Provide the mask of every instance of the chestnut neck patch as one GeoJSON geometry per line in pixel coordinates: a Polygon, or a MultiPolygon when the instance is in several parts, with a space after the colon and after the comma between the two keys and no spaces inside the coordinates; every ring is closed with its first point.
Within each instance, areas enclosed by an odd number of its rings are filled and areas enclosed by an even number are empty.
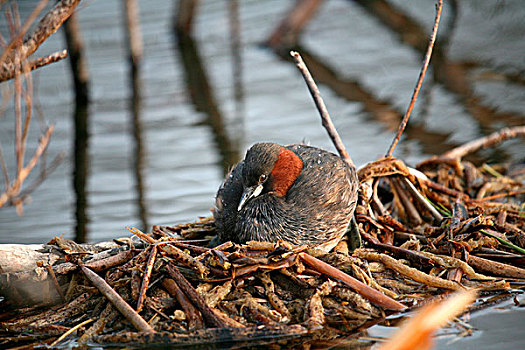
{"type": "Polygon", "coordinates": [[[293,152],[283,148],[271,172],[271,184],[276,195],[281,197],[286,195],[288,191],[302,171],[303,163],[301,159],[293,152]]]}

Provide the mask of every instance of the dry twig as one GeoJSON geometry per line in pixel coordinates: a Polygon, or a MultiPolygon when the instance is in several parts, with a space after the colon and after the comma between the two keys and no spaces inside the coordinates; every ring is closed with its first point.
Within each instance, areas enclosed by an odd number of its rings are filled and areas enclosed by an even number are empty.
{"type": "Polygon", "coordinates": [[[320,114],[323,126],[327,131],[337,150],[340,155],[350,168],[354,168],[355,166],[342,141],[330,117],[325,104],[321,96],[318,88],[302,58],[298,52],[292,51],[290,53],[303,76],[320,114]]]}
{"type": "Polygon", "coordinates": [[[413,108],[417,99],[418,95],[430,61],[434,44],[436,38],[440,20],[443,3],[443,0],[438,0],[438,4],[436,6],[436,15],[433,29],[428,45],[427,50],[425,54],[424,62],[409,105],[405,114],[400,124],[396,135],[392,142],[390,147],[386,154],[387,157],[392,156],[396,146],[407,124],[413,108]]]}

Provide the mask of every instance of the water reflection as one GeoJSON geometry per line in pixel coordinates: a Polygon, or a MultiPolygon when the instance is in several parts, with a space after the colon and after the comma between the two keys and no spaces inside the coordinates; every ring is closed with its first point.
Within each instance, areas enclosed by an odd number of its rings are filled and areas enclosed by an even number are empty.
{"type": "MultiPolygon", "coordinates": [[[[191,99],[196,111],[204,113],[205,117],[203,122],[209,126],[213,134],[214,140],[220,156],[220,162],[224,174],[227,174],[232,165],[239,161],[239,156],[238,141],[232,141],[225,126],[225,124],[207,77],[206,72],[199,55],[196,43],[191,36],[176,30],[175,35],[178,53],[185,75],[185,80],[191,99]]],[[[236,133],[237,136],[243,133],[236,133]]]]}
{"type": "MultiPolygon", "coordinates": [[[[303,59],[316,81],[331,89],[334,93],[348,101],[356,102],[360,102],[371,119],[380,123],[388,130],[392,131],[396,131],[403,114],[402,112],[397,110],[388,102],[379,98],[365,88],[356,80],[343,78],[333,69],[320,59],[311,54],[308,50],[300,46],[295,46],[294,48],[288,49],[279,48],[274,51],[283,59],[294,63],[288,52],[292,50],[300,52],[303,59]]],[[[446,142],[451,134],[447,133],[441,133],[427,129],[424,125],[417,124],[412,122],[408,124],[403,136],[411,140],[416,140],[426,153],[442,153],[457,145],[451,142],[446,142]]]]}
{"type": "Polygon", "coordinates": [[[139,70],[135,68],[131,69],[132,94],[129,105],[131,118],[133,145],[133,150],[131,154],[132,160],[134,180],[134,185],[136,192],[136,214],[140,222],[141,230],[145,230],[149,227],[148,218],[148,213],[145,196],[144,175],[145,158],[146,154],[142,136],[141,107],[141,88],[139,70]]]}
{"type": "Polygon", "coordinates": [[[75,242],[87,242],[88,231],[87,226],[89,221],[87,213],[88,201],[86,187],[89,171],[89,76],[85,61],[83,41],[75,13],[64,23],[64,31],[69,54],[69,59],[75,90],[75,107],[73,115],[74,125],[74,153],[73,186],[75,197],[75,242]]]}
{"type": "MultiPolygon", "coordinates": [[[[447,57],[447,46],[452,35],[458,10],[458,4],[454,2],[453,6],[447,8],[451,13],[450,27],[446,32],[444,46],[442,39],[438,36],[434,49],[431,63],[434,80],[442,85],[449,91],[457,96],[467,112],[478,122],[480,134],[487,134],[501,127],[502,121],[508,126],[522,125],[524,116],[516,113],[500,112],[495,108],[482,104],[483,99],[473,90],[469,74],[472,69],[483,65],[475,62],[454,62],[447,57]]],[[[398,36],[402,43],[411,47],[424,56],[428,43],[428,35],[418,22],[405,13],[388,2],[384,0],[369,1],[365,0],[354,0],[360,5],[389,29],[398,36]]]]}
{"type": "Polygon", "coordinates": [[[75,133],[74,134],[74,157],[73,180],[73,185],[75,197],[75,241],[80,243],[88,241],[88,227],[89,219],[87,214],[88,202],[86,187],[87,181],[89,174],[89,155],[88,151],[89,145],[89,134],[88,130],[89,112],[89,108],[87,103],[83,104],[77,103],[75,109],[73,116],[75,133]]]}
{"type": "Polygon", "coordinates": [[[230,49],[232,57],[233,86],[234,92],[234,111],[232,127],[232,135],[236,135],[236,138],[232,140],[234,149],[239,150],[243,142],[244,126],[245,104],[244,99],[242,53],[241,28],[241,24],[239,16],[239,4],[238,0],[231,0],[229,8],[230,40],[230,49]]]}
{"type": "Polygon", "coordinates": [[[139,15],[137,2],[133,0],[125,0],[123,8],[126,26],[129,72],[129,76],[131,83],[131,95],[129,99],[129,108],[133,146],[131,154],[134,183],[134,188],[136,192],[136,214],[140,222],[140,230],[145,231],[149,227],[148,220],[148,216],[147,203],[145,195],[145,179],[144,172],[146,153],[142,133],[142,123],[141,119],[142,111],[141,79],[142,51],[142,37],[139,22],[139,15]]]}

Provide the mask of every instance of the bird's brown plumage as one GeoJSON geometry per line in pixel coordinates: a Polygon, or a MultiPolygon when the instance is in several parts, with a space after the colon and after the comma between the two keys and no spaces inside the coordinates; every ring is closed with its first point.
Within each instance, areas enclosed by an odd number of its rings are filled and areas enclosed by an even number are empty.
{"type": "Polygon", "coordinates": [[[244,160],[239,163],[231,170],[217,194],[214,214],[219,242],[229,241],[243,243],[250,240],[269,241],[273,242],[283,240],[295,244],[304,244],[315,245],[326,250],[332,249],[346,232],[355,208],[358,184],[355,167],[350,168],[339,156],[321,149],[299,144],[283,146],[272,143],[257,143],[249,149],[244,160]]]}

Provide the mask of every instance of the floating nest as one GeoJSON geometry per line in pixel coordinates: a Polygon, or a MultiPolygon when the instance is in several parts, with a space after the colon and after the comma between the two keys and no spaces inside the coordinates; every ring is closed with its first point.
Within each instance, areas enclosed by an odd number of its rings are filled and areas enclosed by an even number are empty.
{"type": "Polygon", "coordinates": [[[61,347],[100,345],[144,346],[153,344],[175,346],[253,346],[270,344],[275,348],[342,345],[369,346],[367,342],[357,340],[374,324],[393,325],[404,316],[398,314],[457,290],[475,289],[481,297],[469,310],[475,310],[511,297],[525,286],[525,209],[523,204],[525,172],[523,166],[475,166],[468,162],[455,159],[432,158],[411,169],[398,159],[386,158],[369,164],[359,171],[361,186],[354,230],[328,255],[311,247],[290,245],[285,242],[249,242],[241,245],[228,242],[213,249],[206,247],[215,233],[213,218],[203,218],[194,223],[175,226],[154,226],[150,234],[131,229],[133,237],[96,245],[81,245],[59,238],[52,239],[40,252],[56,258],[38,262],[38,267],[29,271],[5,272],[1,275],[0,293],[6,298],[0,304],[5,311],[0,314],[0,347],[45,344],[61,347]]]}

